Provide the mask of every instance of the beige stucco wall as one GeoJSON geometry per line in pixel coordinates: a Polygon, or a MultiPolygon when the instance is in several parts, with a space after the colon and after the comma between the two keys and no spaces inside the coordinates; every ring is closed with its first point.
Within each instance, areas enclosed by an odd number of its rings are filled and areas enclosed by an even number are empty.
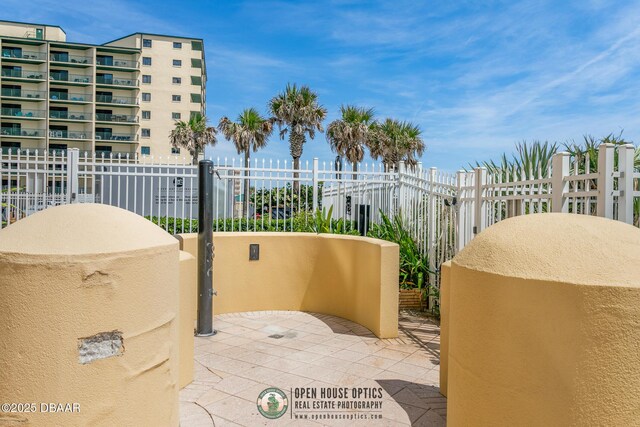
{"type": "MultiPolygon", "coordinates": [[[[214,298],[214,314],[233,312],[268,310],[299,310],[330,314],[349,319],[366,327],[378,336],[383,338],[396,337],[398,332],[398,246],[389,242],[368,238],[327,234],[299,233],[213,233],[215,249],[214,270],[214,287],[219,295],[214,298]],[[249,246],[252,242],[260,245],[260,261],[249,261],[249,246]]],[[[182,242],[182,250],[197,255],[197,234],[180,235],[182,242]]]]}
{"type": "Polygon", "coordinates": [[[95,204],[53,207],[28,217],[0,231],[0,402],[79,403],[80,413],[37,413],[20,415],[32,426],[178,426],[178,271],[179,250],[177,241],[155,225],[132,213],[110,206],[95,204]],[[116,330],[122,332],[124,349],[123,354],[81,364],[79,360],[79,339],[116,330]]]}
{"type": "Polygon", "coordinates": [[[197,260],[190,254],[184,251],[180,251],[180,280],[179,284],[180,288],[179,331],[179,386],[181,389],[193,381],[194,363],[194,321],[196,314],[196,306],[193,301],[197,301],[197,289],[193,284],[197,279],[197,260]]]}
{"type": "Polygon", "coordinates": [[[450,426],[474,425],[481,426],[543,425],[548,426],[586,425],[640,425],[640,264],[640,230],[624,223],[593,217],[564,214],[541,214],[523,216],[502,221],[477,236],[452,262],[449,292],[447,419],[450,426]]]}
{"type": "Polygon", "coordinates": [[[441,265],[440,278],[440,366],[440,379],[439,383],[440,387],[440,392],[443,396],[447,397],[448,377],[449,331],[449,327],[450,305],[449,301],[451,269],[451,261],[447,261],[441,265]]]}

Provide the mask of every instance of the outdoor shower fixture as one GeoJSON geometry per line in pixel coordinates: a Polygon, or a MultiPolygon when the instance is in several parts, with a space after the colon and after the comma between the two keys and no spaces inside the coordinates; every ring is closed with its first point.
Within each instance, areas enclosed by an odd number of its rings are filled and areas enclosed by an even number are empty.
{"type": "Polygon", "coordinates": [[[198,187],[199,191],[198,200],[198,273],[197,277],[198,285],[198,296],[196,336],[210,336],[215,335],[217,331],[213,327],[213,297],[216,293],[213,288],[213,264],[214,250],[212,230],[213,216],[213,173],[217,174],[211,160],[201,160],[199,164],[198,177],[199,182],[198,187]]]}

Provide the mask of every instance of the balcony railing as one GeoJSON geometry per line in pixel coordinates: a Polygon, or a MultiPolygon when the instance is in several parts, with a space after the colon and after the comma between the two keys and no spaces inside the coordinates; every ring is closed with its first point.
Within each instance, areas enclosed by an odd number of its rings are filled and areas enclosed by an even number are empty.
{"type": "Polygon", "coordinates": [[[109,122],[132,123],[137,123],[137,116],[132,115],[114,114],[110,114],[96,113],[96,121],[109,122]]]}
{"type": "Polygon", "coordinates": [[[137,140],[137,136],[134,134],[122,134],[106,132],[96,132],[96,140],[101,140],[121,142],[133,142],[137,140]]]}
{"type": "Polygon", "coordinates": [[[77,112],[59,111],[49,111],[49,117],[52,119],[77,120],[91,120],[91,113],[77,112]]]}
{"type": "Polygon", "coordinates": [[[131,158],[135,157],[136,153],[135,152],[113,151],[109,151],[97,150],[95,153],[96,157],[100,158],[102,157],[107,158],[111,158],[109,157],[117,158],[119,155],[122,159],[127,157],[131,158]]]}
{"type": "Polygon", "coordinates": [[[91,102],[91,95],[84,94],[72,93],[61,92],[51,91],[50,94],[50,99],[55,101],[56,100],[66,101],[83,102],[91,102]]]}
{"type": "Polygon", "coordinates": [[[46,58],[46,54],[41,52],[18,50],[7,49],[3,49],[1,55],[3,59],[18,59],[31,60],[44,61],[46,58]]]}
{"type": "Polygon", "coordinates": [[[43,111],[39,110],[27,110],[19,108],[0,108],[0,115],[5,116],[17,117],[32,118],[40,118],[44,117],[43,111]]]}
{"type": "Polygon", "coordinates": [[[51,61],[56,62],[76,64],[88,64],[86,65],[92,64],[93,60],[92,57],[84,56],[80,56],[65,54],[55,53],[51,53],[51,61]]]}
{"type": "Polygon", "coordinates": [[[97,95],[96,102],[101,103],[113,104],[124,105],[138,105],[137,98],[127,97],[114,96],[110,95],[97,95]]]}
{"type": "Polygon", "coordinates": [[[55,81],[59,81],[77,83],[91,83],[91,76],[76,75],[64,73],[55,73],[51,72],[50,75],[50,80],[55,81]]]}
{"type": "Polygon", "coordinates": [[[44,130],[39,129],[25,128],[14,128],[4,127],[0,129],[0,134],[4,136],[14,136],[35,137],[39,137],[41,138],[45,136],[44,130]]]}
{"type": "Polygon", "coordinates": [[[100,76],[96,76],[96,84],[109,85],[124,86],[135,87],[138,85],[136,79],[118,78],[100,76]]]}
{"type": "Polygon", "coordinates": [[[38,154],[43,154],[45,149],[30,149],[14,147],[1,147],[0,150],[1,154],[6,155],[11,155],[32,156],[38,154]]]}
{"type": "Polygon", "coordinates": [[[91,132],[79,131],[75,131],[53,130],[49,130],[49,137],[57,139],[79,139],[83,140],[86,139],[91,139],[91,132]]]}
{"type": "Polygon", "coordinates": [[[97,65],[100,66],[110,67],[133,68],[137,68],[137,61],[131,60],[116,59],[106,58],[97,58],[97,65]]]}
{"type": "Polygon", "coordinates": [[[44,91],[32,91],[20,89],[6,88],[1,88],[0,95],[6,97],[28,98],[39,99],[44,99],[46,94],[44,91]]]}
{"type": "Polygon", "coordinates": [[[20,78],[24,79],[43,80],[45,79],[45,74],[41,72],[35,71],[26,71],[7,69],[3,69],[1,72],[2,77],[20,78]]]}

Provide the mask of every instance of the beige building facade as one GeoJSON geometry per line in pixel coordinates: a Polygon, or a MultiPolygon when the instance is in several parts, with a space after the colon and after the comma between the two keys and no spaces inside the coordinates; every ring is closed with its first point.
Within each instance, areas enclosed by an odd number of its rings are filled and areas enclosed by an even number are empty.
{"type": "Polygon", "coordinates": [[[205,114],[206,92],[206,71],[203,39],[137,33],[100,45],[67,42],[64,30],[56,26],[0,21],[0,84],[1,88],[0,143],[3,152],[30,154],[36,151],[50,155],[60,155],[70,148],[78,148],[83,152],[101,155],[138,155],[159,157],[190,156],[172,148],[169,142],[169,134],[177,120],[187,120],[195,113],[205,114]]]}

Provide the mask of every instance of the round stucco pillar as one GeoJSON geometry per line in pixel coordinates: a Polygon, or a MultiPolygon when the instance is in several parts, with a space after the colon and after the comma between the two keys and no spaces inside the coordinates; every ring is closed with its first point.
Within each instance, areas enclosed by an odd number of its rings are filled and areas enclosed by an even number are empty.
{"type": "Polygon", "coordinates": [[[480,233],[452,262],[449,299],[448,424],[452,426],[575,425],[640,425],[640,230],[624,223],[595,217],[564,214],[535,214],[505,220],[480,233]]]}
{"type": "Polygon", "coordinates": [[[48,209],[24,219],[0,231],[0,403],[35,403],[35,411],[19,414],[0,413],[0,425],[10,417],[32,426],[126,426],[178,426],[178,338],[177,333],[179,256],[178,241],[144,218],[121,209],[99,204],[75,204],[48,209]]]}

